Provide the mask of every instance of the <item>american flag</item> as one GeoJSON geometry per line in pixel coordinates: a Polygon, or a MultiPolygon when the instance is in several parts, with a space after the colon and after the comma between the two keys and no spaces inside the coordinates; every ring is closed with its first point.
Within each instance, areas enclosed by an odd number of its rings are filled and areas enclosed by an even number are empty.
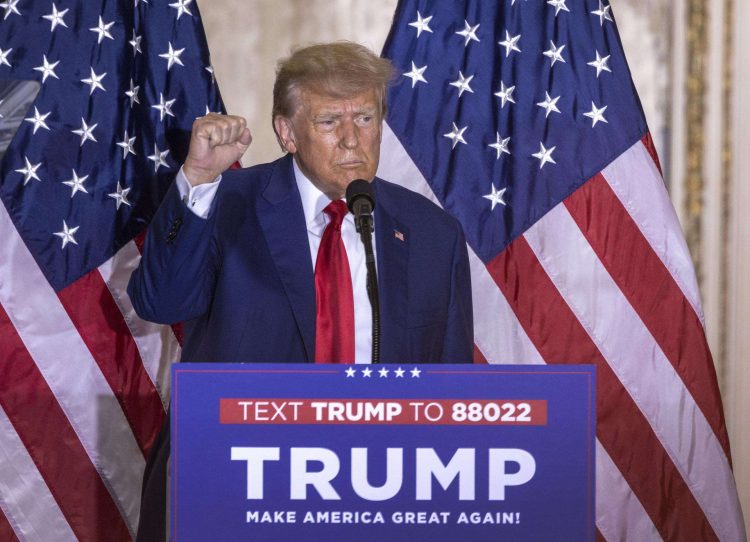
{"type": "Polygon", "coordinates": [[[197,7],[191,0],[160,1],[6,0],[0,3],[0,78],[39,81],[42,89],[6,154],[0,175],[0,507],[0,540],[130,540],[137,526],[142,474],[147,453],[162,422],[169,393],[168,363],[179,358],[179,346],[172,330],[145,322],[136,317],[125,291],[129,276],[140,260],[137,242],[185,155],[192,121],[209,110],[222,111],[197,7]]]}
{"type": "Polygon", "coordinates": [[[597,367],[596,520],[599,535],[608,540],[745,540],[745,534],[731,466],[730,450],[715,373],[704,333],[704,320],[690,257],[661,176],[657,158],[623,52],[610,4],[601,0],[553,0],[457,1],[401,0],[384,52],[404,75],[391,91],[379,176],[402,183],[436,201],[461,221],[471,250],[476,360],[492,363],[591,363],[597,367]]]}

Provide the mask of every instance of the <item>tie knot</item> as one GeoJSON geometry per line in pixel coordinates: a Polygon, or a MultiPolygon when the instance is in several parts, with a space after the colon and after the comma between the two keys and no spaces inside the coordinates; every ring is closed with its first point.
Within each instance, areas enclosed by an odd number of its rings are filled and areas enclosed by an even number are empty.
{"type": "Polygon", "coordinates": [[[324,212],[330,217],[333,227],[340,230],[343,219],[349,211],[344,201],[340,200],[330,202],[324,209],[324,212]]]}

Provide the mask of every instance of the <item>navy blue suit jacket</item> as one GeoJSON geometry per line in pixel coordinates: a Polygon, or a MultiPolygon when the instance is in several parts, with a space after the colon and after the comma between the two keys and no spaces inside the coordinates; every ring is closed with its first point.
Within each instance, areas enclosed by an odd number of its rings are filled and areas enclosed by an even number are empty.
{"type": "MultiPolygon", "coordinates": [[[[131,278],[128,291],[137,313],[146,320],[169,324],[184,321],[186,334],[182,362],[314,362],[316,305],[314,275],[301,200],[294,177],[291,155],[271,163],[224,173],[208,219],[198,218],[180,199],[175,185],[171,188],[150,225],[141,262],[131,278]]],[[[473,353],[473,333],[469,265],[463,233],[458,222],[422,196],[377,178],[373,182],[376,197],[375,224],[377,263],[381,307],[381,362],[386,363],[471,362],[473,353]]],[[[169,453],[169,426],[166,422],[152,449],[146,466],[137,540],[152,541],[165,539],[166,476],[169,453]]]]}
{"type": "MultiPolygon", "coordinates": [[[[208,220],[195,216],[181,200],[174,185],[151,223],[140,266],[132,275],[128,290],[136,311],[143,319],[163,323],[186,322],[182,362],[314,362],[316,305],[313,268],[300,196],[295,182],[291,154],[272,163],[224,173],[208,220]]],[[[385,363],[470,362],[473,351],[472,310],[468,258],[463,233],[458,222],[425,198],[399,186],[376,178],[373,183],[376,198],[375,233],[381,312],[381,361],[385,363]]]]}

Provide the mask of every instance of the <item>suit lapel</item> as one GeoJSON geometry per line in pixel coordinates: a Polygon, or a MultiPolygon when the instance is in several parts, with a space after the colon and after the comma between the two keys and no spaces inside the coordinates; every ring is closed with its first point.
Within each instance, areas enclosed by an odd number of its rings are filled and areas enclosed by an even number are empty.
{"type": "Polygon", "coordinates": [[[408,292],[409,230],[389,212],[387,199],[379,188],[380,184],[376,178],[374,185],[376,194],[375,225],[379,294],[381,309],[381,359],[386,363],[409,362],[413,360],[402,359],[407,350],[406,335],[408,292]]]}
{"type": "Polygon", "coordinates": [[[316,308],[314,278],[306,226],[300,197],[296,185],[292,164],[292,155],[279,160],[258,204],[258,215],[270,252],[289,301],[296,323],[304,344],[307,360],[313,363],[315,348],[315,328],[316,308]]]}

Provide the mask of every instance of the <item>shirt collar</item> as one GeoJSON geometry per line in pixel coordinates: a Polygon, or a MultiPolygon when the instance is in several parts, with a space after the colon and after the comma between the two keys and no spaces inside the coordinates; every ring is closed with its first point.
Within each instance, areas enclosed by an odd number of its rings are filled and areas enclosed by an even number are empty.
{"type": "MultiPolygon", "coordinates": [[[[318,236],[322,236],[323,231],[330,219],[323,211],[327,205],[331,202],[331,199],[315,186],[305,175],[299,167],[295,159],[293,159],[293,168],[296,182],[301,199],[306,226],[308,231],[318,236]]],[[[350,212],[344,219],[353,225],[353,218],[350,212]]]]}

